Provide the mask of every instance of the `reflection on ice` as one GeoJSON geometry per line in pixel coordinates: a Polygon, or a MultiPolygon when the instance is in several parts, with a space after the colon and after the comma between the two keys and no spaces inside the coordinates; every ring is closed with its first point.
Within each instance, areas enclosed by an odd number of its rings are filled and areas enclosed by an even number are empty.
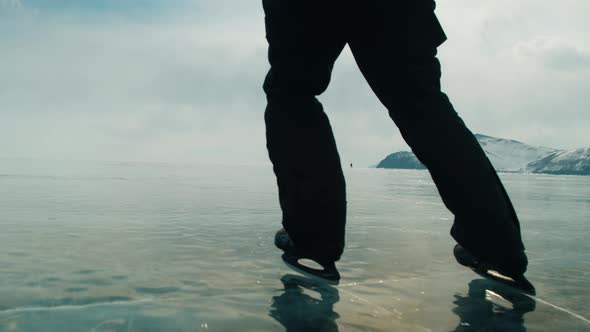
{"type": "Polygon", "coordinates": [[[536,304],[532,298],[501,285],[484,279],[477,279],[469,282],[469,290],[467,296],[455,295],[455,300],[453,303],[457,306],[452,310],[460,319],[460,323],[455,330],[456,332],[479,331],[493,331],[522,332],[527,331],[524,325],[524,315],[535,310],[536,304]]]}
{"type": "Polygon", "coordinates": [[[290,332],[299,331],[317,331],[338,332],[338,327],[335,321],[340,317],[334,310],[334,306],[339,300],[339,294],[337,289],[328,285],[318,283],[311,279],[295,275],[287,274],[281,278],[284,288],[279,296],[273,296],[269,315],[283,326],[290,332]],[[305,290],[317,293],[315,297],[304,292],[305,290]]]}

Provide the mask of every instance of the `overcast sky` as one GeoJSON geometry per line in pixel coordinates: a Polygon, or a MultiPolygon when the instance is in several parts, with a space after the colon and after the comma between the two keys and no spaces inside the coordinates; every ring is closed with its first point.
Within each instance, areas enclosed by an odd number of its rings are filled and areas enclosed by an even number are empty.
{"type": "MultiPolygon", "coordinates": [[[[0,157],[29,157],[49,159],[106,160],[223,163],[266,163],[263,116],[265,100],[261,87],[267,68],[263,16],[260,1],[244,0],[101,0],[89,1],[60,0],[0,0],[0,157]]],[[[543,0],[440,0],[436,11],[450,39],[439,49],[443,66],[443,88],[449,95],[459,113],[474,132],[514,139],[537,145],[568,149],[590,146],[590,38],[590,2],[582,0],[547,1],[543,0]]],[[[399,133],[360,75],[348,49],[337,62],[331,87],[321,99],[332,122],[343,162],[364,166],[375,164],[389,153],[407,148],[399,133]]]]}

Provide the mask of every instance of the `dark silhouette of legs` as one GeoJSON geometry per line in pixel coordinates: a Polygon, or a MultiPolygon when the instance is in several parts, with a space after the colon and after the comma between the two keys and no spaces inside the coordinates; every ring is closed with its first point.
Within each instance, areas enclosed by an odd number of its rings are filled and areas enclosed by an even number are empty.
{"type": "Polygon", "coordinates": [[[445,205],[456,216],[451,234],[462,246],[469,249],[481,258],[500,265],[510,272],[523,273],[526,268],[526,256],[519,254],[525,249],[521,239],[519,223],[511,203],[495,171],[478,142],[455,111],[447,96],[441,92],[440,79],[441,73],[440,64],[436,56],[441,34],[435,32],[440,27],[432,9],[416,7],[399,12],[399,5],[379,1],[377,5],[355,14],[361,24],[350,32],[349,44],[361,71],[399,129],[402,135],[418,158],[429,170],[445,205]]]}
{"type": "Polygon", "coordinates": [[[337,149],[329,122],[317,98],[328,86],[333,64],[348,42],[362,73],[416,155],[429,170],[446,207],[456,216],[451,233],[458,243],[481,258],[500,266],[506,271],[524,273],[527,263],[518,220],[509,198],[494,169],[477,141],[454,110],[447,96],[440,90],[440,64],[436,56],[438,47],[446,38],[434,13],[434,2],[430,0],[400,1],[376,0],[367,2],[292,0],[264,0],[269,56],[271,68],[264,85],[268,101],[265,117],[267,129],[267,146],[277,179],[284,227],[297,247],[312,257],[337,260],[343,251],[346,207],[345,185],[337,149]]]}
{"type": "Polygon", "coordinates": [[[266,15],[267,37],[269,44],[269,59],[271,67],[264,84],[268,105],[265,112],[267,147],[278,182],[280,204],[283,214],[283,226],[300,252],[310,256],[327,260],[338,260],[344,248],[344,233],[346,213],[345,182],[331,126],[321,104],[316,97],[326,90],[334,63],[345,45],[344,35],[330,18],[332,14],[328,2],[263,0],[266,15]]]}

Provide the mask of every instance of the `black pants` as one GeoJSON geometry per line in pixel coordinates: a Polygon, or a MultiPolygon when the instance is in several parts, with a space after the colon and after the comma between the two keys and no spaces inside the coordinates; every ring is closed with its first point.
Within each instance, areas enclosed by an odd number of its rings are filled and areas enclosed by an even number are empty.
{"type": "Polygon", "coordinates": [[[436,56],[438,47],[446,38],[434,13],[434,0],[263,0],[271,68],[264,83],[268,103],[265,113],[267,146],[277,179],[284,226],[298,248],[312,257],[338,260],[343,252],[346,214],[345,182],[331,126],[317,97],[327,89],[334,63],[346,44],[350,46],[360,70],[418,158],[428,168],[446,206],[455,216],[451,234],[460,244],[483,258],[524,272],[527,264],[517,216],[502,184],[478,142],[455,111],[447,96],[440,90],[440,64],[436,56]]]}

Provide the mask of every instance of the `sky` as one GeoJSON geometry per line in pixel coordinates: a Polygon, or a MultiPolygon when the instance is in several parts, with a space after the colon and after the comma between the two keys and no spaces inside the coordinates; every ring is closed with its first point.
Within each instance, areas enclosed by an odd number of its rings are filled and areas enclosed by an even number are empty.
{"type": "MultiPolygon", "coordinates": [[[[267,164],[263,118],[265,99],[261,86],[268,67],[263,13],[260,1],[228,0],[0,0],[0,158],[21,158],[199,163],[267,164]]],[[[590,146],[590,118],[588,93],[590,89],[590,22],[587,18],[590,2],[579,0],[548,1],[544,0],[442,0],[437,3],[437,14],[450,39],[438,49],[443,68],[442,85],[458,112],[473,132],[556,148],[571,149],[590,146]]],[[[361,167],[376,164],[390,153],[408,149],[397,129],[360,74],[347,48],[337,62],[330,87],[320,98],[332,123],[343,163],[353,163],[361,167]]]]}

